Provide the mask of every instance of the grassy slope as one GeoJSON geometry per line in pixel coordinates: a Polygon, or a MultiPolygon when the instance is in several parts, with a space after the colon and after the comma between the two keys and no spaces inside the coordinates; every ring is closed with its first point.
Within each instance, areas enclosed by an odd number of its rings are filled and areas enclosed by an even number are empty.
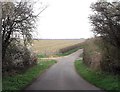
{"type": "Polygon", "coordinates": [[[117,84],[120,84],[120,79],[119,81],[120,77],[120,76],[115,76],[99,72],[91,70],[91,69],[86,66],[83,62],[83,61],[78,60],[75,62],[75,66],[78,73],[85,79],[91,83],[105,90],[110,90],[108,91],[112,90],[110,91],[113,92],[114,89],[114,92],[120,92],[120,86],[117,84]]]}
{"type": "Polygon", "coordinates": [[[40,58],[44,58],[53,57],[65,56],[73,53],[79,49],[81,48],[74,48],[76,49],[72,49],[64,53],[59,53],[54,55],[48,56],[44,54],[40,54],[36,55],[40,58]]]}
{"type": "Polygon", "coordinates": [[[35,66],[29,69],[24,73],[13,76],[4,77],[3,80],[3,88],[4,92],[6,90],[19,90],[23,88],[31,82],[32,82],[32,80],[36,78],[38,76],[45,70],[50,67],[50,66],[56,62],[57,61],[51,60],[47,61],[41,61],[35,66]]]}
{"type": "Polygon", "coordinates": [[[44,54],[37,54],[37,57],[40,58],[44,58],[49,57],[44,54]]]}
{"type": "Polygon", "coordinates": [[[80,48],[74,48],[76,49],[72,49],[64,53],[60,53],[56,55],[58,56],[65,56],[73,53],[79,49],[80,48]]]}

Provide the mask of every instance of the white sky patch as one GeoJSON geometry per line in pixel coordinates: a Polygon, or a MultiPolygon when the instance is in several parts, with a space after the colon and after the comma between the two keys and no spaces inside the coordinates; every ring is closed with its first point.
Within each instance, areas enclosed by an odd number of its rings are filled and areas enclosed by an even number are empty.
{"type": "MultiPolygon", "coordinates": [[[[48,8],[44,11],[41,14],[39,19],[37,23],[37,33],[34,34],[35,39],[36,38],[49,39],[71,39],[84,38],[88,38],[93,37],[93,33],[91,31],[90,22],[88,18],[91,11],[90,7],[91,3],[96,1],[98,0],[41,0],[43,1],[43,5],[48,5],[48,8]]],[[[41,4],[37,4],[36,7],[40,5],[41,4]]],[[[38,10],[35,11],[38,12],[38,10]]]]}

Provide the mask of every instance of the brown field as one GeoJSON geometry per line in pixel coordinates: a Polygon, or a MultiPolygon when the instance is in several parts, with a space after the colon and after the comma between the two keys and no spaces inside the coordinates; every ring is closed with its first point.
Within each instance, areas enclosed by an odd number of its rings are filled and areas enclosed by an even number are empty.
{"type": "Polygon", "coordinates": [[[35,53],[44,54],[49,55],[53,54],[57,54],[58,53],[60,49],[74,45],[82,42],[86,40],[82,39],[76,39],[74,40],[33,40],[33,43],[32,48],[35,53]]]}

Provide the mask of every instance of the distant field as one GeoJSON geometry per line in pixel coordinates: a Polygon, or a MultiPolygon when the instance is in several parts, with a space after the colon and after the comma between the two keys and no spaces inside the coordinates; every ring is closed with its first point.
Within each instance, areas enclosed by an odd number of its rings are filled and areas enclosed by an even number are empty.
{"type": "Polygon", "coordinates": [[[60,49],[74,45],[82,42],[86,40],[82,39],[76,39],[74,40],[33,40],[33,43],[32,48],[35,53],[42,54],[50,55],[51,54],[57,54],[58,53],[60,49]]]}

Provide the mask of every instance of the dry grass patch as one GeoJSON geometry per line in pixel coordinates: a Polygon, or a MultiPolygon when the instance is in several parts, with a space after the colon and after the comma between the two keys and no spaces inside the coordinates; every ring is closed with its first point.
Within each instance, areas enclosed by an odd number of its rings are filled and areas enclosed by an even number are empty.
{"type": "Polygon", "coordinates": [[[43,54],[48,55],[58,54],[60,49],[74,45],[79,43],[84,42],[84,39],[79,39],[77,40],[34,40],[33,42],[33,46],[32,47],[35,53],[39,53],[43,54]]]}

